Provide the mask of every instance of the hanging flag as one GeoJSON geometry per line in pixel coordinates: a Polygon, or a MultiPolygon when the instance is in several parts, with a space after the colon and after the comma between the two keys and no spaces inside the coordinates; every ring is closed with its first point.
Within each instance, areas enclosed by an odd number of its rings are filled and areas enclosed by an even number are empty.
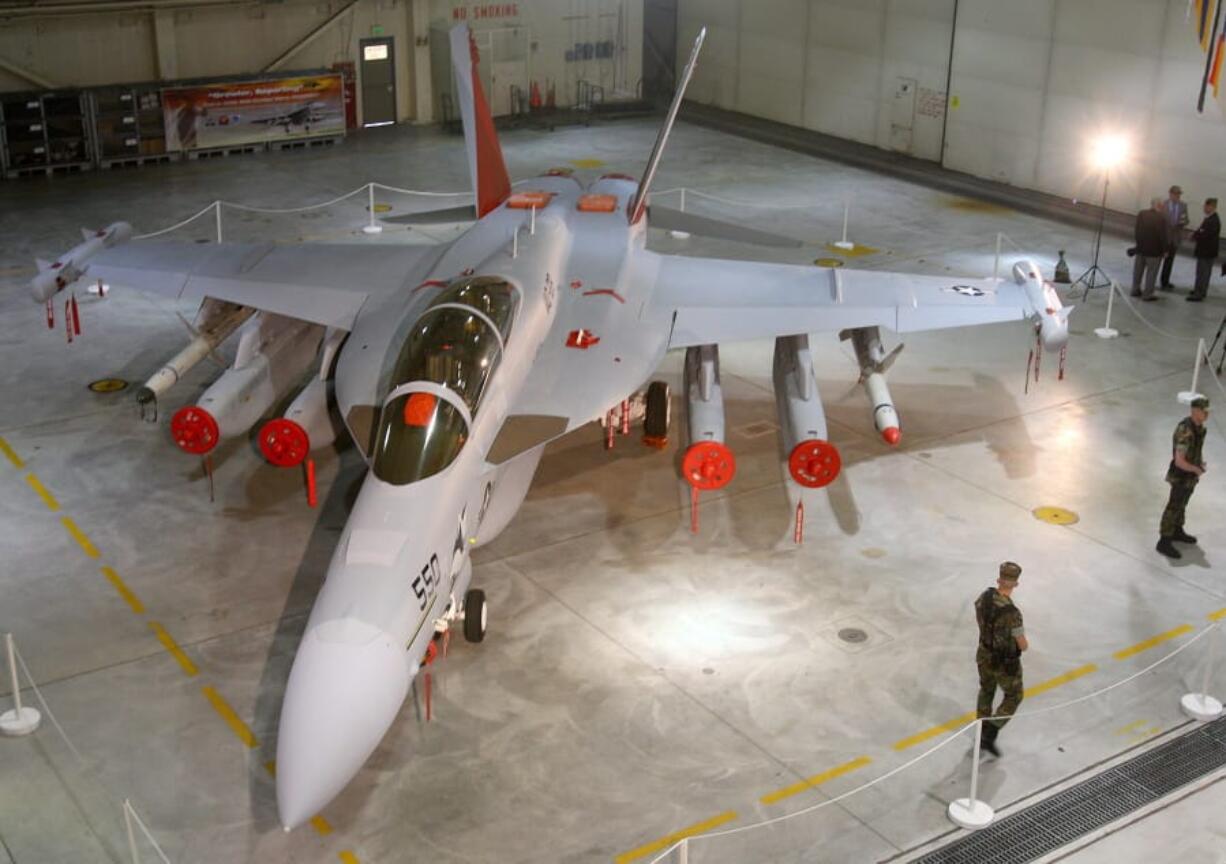
{"type": "Polygon", "coordinates": [[[1223,6],[1226,0],[1200,0],[1202,4],[1202,22],[1207,16],[1209,6],[1211,2],[1215,11],[1208,29],[1204,33],[1202,40],[1202,47],[1206,53],[1205,64],[1197,104],[1197,113],[1203,113],[1205,100],[1209,83],[1213,83],[1216,97],[1218,86],[1215,79],[1215,75],[1220,75],[1220,63],[1216,62],[1221,53],[1219,33],[1226,33],[1226,29],[1220,28],[1223,6]],[[1208,50],[1210,45],[1217,46],[1215,51],[1208,50]]]}
{"type": "Polygon", "coordinates": [[[1214,97],[1217,98],[1219,94],[1219,85],[1224,59],[1224,53],[1226,53],[1226,33],[1219,36],[1209,77],[1209,83],[1212,85],[1214,97]]]}
{"type": "Polygon", "coordinates": [[[1198,37],[1202,50],[1207,50],[1209,42],[1209,18],[1210,6],[1215,0],[1196,0],[1196,12],[1198,37]]]}

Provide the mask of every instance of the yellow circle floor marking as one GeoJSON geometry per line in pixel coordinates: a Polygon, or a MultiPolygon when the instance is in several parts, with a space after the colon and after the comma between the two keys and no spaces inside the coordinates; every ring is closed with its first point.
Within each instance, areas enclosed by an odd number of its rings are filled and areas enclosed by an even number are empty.
{"type": "Polygon", "coordinates": [[[88,389],[95,393],[111,393],[121,391],[127,388],[128,382],[119,378],[103,378],[93,381],[88,385],[88,389]]]}
{"type": "Polygon", "coordinates": [[[1069,525],[1077,523],[1080,520],[1078,514],[1070,510],[1062,508],[1049,506],[1035,508],[1032,512],[1035,517],[1041,521],[1056,525],[1069,525]]]}
{"type": "Polygon", "coordinates": [[[581,169],[594,169],[604,167],[606,163],[602,160],[594,158],[585,158],[581,159],[573,159],[568,161],[574,166],[581,169]]]}
{"type": "Polygon", "coordinates": [[[392,206],[388,204],[382,203],[374,203],[374,212],[379,213],[383,213],[388,212],[392,210],[392,206]]]}
{"type": "Polygon", "coordinates": [[[835,268],[843,266],[844,263],[841,259],[828,257],[823,257],[813,260],[816,266],[828,268],[835,268]]]}

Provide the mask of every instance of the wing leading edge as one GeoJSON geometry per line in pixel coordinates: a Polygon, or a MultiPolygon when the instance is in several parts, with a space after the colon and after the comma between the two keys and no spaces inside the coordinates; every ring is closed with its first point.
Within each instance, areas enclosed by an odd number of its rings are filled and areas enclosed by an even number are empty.
{"type": "Polygon", "coordinates": [[[313,323],[348,331],[367,298],[403,288],[417,264],[439,251],[436,247],[344,244],[294,246],[266,244],[200,244],[150,241],[128,243],[105,250],[90,260],[86,276],[177,299],[200,299],[210,297],[313,323]]]}
{"type": "Polygon", "coordinates": [[[646,314],[673,319],[668,349],[876,326],[900,333],[1028,319],[1039,312],[1026,286],[1005,281],[973,280],[945,277],[660,255],[655,290],[646,314]]]}

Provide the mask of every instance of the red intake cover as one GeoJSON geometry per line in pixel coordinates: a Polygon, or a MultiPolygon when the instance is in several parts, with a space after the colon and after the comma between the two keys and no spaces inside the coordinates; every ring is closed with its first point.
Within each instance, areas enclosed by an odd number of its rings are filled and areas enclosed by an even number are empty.
{"type": "Polygon", "coordinates": [[[716,490],[724,487],[734,478],[736,467],[735,458],[731,450],[722,442],[704,441],[689,446],[682,461],[682,473],[685,480],[695,489],[707,491],[716,490]]]}
{"type": "Polygon", "coordinates": [[[792,478],[800,485],[810,488],[818,488],[826,486],[838,476],[841,468],[841,457],[836,447],[827,441],[816,439],[810,439],[798,443],[789,456],[788,467],[792,478]]]}
{"type": "Polygon", "coordinates": [[[296,422],[285,418],[275,418],[264,424],[259,433],[258,444],[261,452],[269,463],[278,467],[293,467],[302,463],[306,458],[310,450],[309,437],[305,430],[296,422]]]}
{"type": "Polygon", "coordinates": [[[185,452],[196,455],[205,455],[218,444],[220,436],[218,424],[208,411],[198,406],[192,405],[179,409],[172,417],[170,425],[171,434],[176,444],[185,452]]]}

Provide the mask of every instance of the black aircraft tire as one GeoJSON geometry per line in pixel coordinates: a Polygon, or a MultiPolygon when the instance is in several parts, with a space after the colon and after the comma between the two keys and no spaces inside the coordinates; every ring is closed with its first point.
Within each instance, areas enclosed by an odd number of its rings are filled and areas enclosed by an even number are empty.
{"type": "Polygon", "coordinates": [[[480,589],[470,589],[465,595],[463,632],[467,642],[474,643],[481,643],[485,637],[487,625],[487,610],[484,592],[480,589]]]}
{"type": "Polygon", "coordinates": [[[644,423],[644,433],[648,436],[659,438],[667,437],[670,423],[670,389],[668,383],[661,381],[652,381],[647,388],[644,423]]]}

